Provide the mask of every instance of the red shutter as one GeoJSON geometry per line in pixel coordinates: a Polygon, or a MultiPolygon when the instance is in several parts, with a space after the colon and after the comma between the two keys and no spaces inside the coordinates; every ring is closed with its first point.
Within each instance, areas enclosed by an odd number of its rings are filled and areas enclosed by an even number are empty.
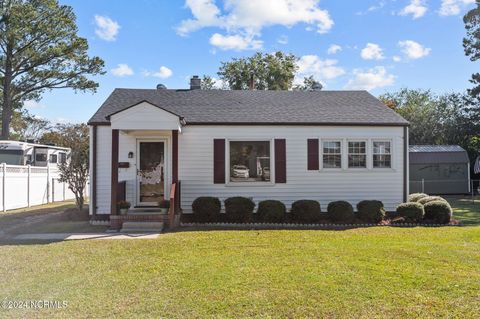
{"type": "Polygon", "coordinates": [[[225,184],[225,140],[223,139],[214,139],[214,161],[213,165],[214,171],[214,183],[217,184],[225,184]]]}
{"type": "Polygon", "coordinates": [[[284,139],[275,139],[274,143],[275,161],[275,183],[286,183],[286,140],[284,139]]]}
{"type": "Polygon", "coordinates": [[[319,170],[319,140],[317,139],[308,139],[307,142],[307,170],[319,170]]]}

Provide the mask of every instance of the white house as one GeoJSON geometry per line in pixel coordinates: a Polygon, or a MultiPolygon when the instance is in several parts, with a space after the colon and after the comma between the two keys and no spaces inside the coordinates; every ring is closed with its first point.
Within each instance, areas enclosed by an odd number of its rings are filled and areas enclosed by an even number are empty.
{"type": "Polygon", "coordinates": [[[377,199],[383,202],[387,210],[393,211],[398,204],[406,200],[408,192],[408,122],[366,91],[255,91],[199,90],[199,79],[193,77],[190,90],[150,89],[117,89],[113,92],[89,121],[91,133],[91,190],[90,213],[93,219],[110,219],[112,226],[119,226],[125,220],[161,220],[163,215],[157,213],[158,202],[163,199],[172,200],[171,217],[181,209],[186,213],[190,213],[193,200],[200,196],[215,196],[223,200],[231,196],[252,197],[255,202],[267,199],[277,199],[289,206],[293,201],[301,199],[316,199],[324,209],[331,200],[347,200],[353,205],[364,199],[377,199]],[[117,215],[117,201],[124,199],[132,203],[131,215],[117,215]]]}

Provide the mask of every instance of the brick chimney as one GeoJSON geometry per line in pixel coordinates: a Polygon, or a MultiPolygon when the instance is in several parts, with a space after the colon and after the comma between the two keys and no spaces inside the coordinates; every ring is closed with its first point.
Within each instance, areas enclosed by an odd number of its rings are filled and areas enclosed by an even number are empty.
{"type": "Polygon", "coordinates": [[[194,90],[201,89],[201,80],[198,75],[194,75],[190,80],[190,90],[194,90]]]}

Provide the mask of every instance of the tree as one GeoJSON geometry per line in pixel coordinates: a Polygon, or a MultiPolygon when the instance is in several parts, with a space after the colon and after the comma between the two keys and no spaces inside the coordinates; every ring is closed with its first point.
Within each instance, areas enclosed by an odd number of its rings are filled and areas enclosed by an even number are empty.
{"type": "Polygon", "coordinates": [[[60,88],[69,88],[82,91],[96,91],[98,84],[94,81],[87,79],[87,75],[103,74],[104,61],[97,57],[90,58],[87,54],[88,47],[87,40],[77,36],[76,18],[72,8],[65,5],[59,5],[57,0],[0,0],[0,74],[2,113],[2,139],[8,139],[10,134],[10,125],[13,113],[17,109],[21,107],[23,102],[27,100],[39,100],[43,91],[60,88]]]}
{"type": "Polygon", "coordinates": [[[278,52],[271,54],[264,54],[258,52],[252,56],[247,58],[235,58],[231,61],[227,62],[222,62],[218,74],[221,80],[227,84],[230,89],[235,90],[246,90],[251,88],[259,90],[287,90],[292,88],[295,73],[298,67],[296,63],[297,57],[292,54],[286,54],[282,52],[278,52]]]}
{"type": "Polygon", "coordinates": [[[379,97],[385,104],[393,109],[410,122],[409,135],[410,144],[457,144],[461,146],[471,153],[474,149],[470,146],[472,137],[476,136],[480,130],[480,123],[475,120],[475,113],[471,110],[479,107],[471,101],[468,95],[457,93],[449,93],[438,96],[433,94],[429,91],[419,90],[402,89],[397,92],[385,94],[379,97]]]}
{"type": "Polygon", "coordinates": [[[293,87],[294,90],[303,91],[313,90],[316,86],[321,85],[321,84],[314,79],[313,75],[312,75],[308,77],[304,77],[303,84],[303,85],[300,84],[293,87]]]}
{"type": "Polygon", "coordinates": [[[77,209],[82,210],[84,203],[84,192],[88,180],[89,158],[89,130],[87,124],[64,124],[56,126],[62,137],[62,141],[58,144],[62,146],[71,148],[71,153],[69,159],[66,163],[59,165],[60,178],[58,179],[62,182],[66,182],[69,186],[69,189],[74,193],[76,201],[77,209]]]}
{"type": "Polygon", "coordinates": [[[52,125],[50,121],[31,114],[26,110],[20,111],[14,111],[11,122],[11,134],[12,139],[19,140],[23,140],[32,139],[37,141],[44,133],[52,128],[52,125]]]}
{"type": "MultiPolygon", "coordinates": [[[[476,7],[471,10],[464,16],[463,20],[466,28],[467,36],[463,40],[463,44],[464,50],[466,55],[469,56],[471,61],[475,61],[480,59],[480,1],[477,0],[476,7]]],[[[480,73],[476,73],[472,74],[472,79],[470,80],[475,86],[471,89],[467,90],[472,97],[480,98],[480,73]]]]}
{"type": "Polygon", "coordinates": [[[201,81],[201,89],[204,90],[211,90],[215,89],[215,82],[212,77],[211,77],[207,75],[203,75],[203,77],[201,81]]]}

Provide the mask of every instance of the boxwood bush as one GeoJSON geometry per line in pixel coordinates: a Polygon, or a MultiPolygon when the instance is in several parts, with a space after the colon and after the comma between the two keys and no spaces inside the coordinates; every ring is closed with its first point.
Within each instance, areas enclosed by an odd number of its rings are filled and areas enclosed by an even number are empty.
{"type": "Polygon", "coordinates": [[[335,201],[329,203],[327,209],[327,213],[330,220],[334,222],[346,222],[350,221],[354,219],[354,215],[353,208],[351,204],[345,201],[335,201]]]}
{"type": "Polygon", "coordinates": [[[424,193],[413,193],[408,196],[408,202],[417,202],[421,199],[430,196],[424,193]]]}
{"type": "Polygon", "coordinates": [[[281,202],[277,200],[266,200],[260,202],[258,206],[257,212],[258,216],[258,220],[262,222],[273,223],[281,223],[285,221],[286,206],[281,202]]]}
{"type": "Polygon", "coordinates": [[[218,221],[219,216],[221,209],[221,204],[220,200],[216,197],[210,197],[204,196],[206,197],[199,197],[194,200],[192,204],[192,208],[196,221],[201,223],[218,221]]]}
{"type": "Polygon", "coordinates": [[[291,209],[291,221],[299,223],[315,223],[319,221],[321,217],[321,207],[319,202],[314,200],[298,200],[293,203],[291,209]]]}
{"type": "Polygon", "coordinates": [[[424,197],[418,200],[417,202],[423,205],[429,202],[434,201],[439,201],[437,200],[445,201],[445,202],[447,201],[443,198],[439,196],[426,196],[428,197],[424,197]]]}
{"type": "Polygon", "coordinates": [[[382,202],[377,200],[365,200],[358,203],[356,207],[357,207],[357,217],[363,221],[370,223],[378,223],[382,221],[385,217],[385,211],[384,206],[382,202]]]}
{"type": "Polygon", "coordinates": [[[424,219],[426,220],[430,220],[436,223],[443,224],[448,224],[451,219],[453,211],[449,203],[443,200],[438,200],[436,201],[431,201],[425,204],[424,207],[425,214],[424,219]]]}
{"type": "Polygon", "coordinates": [[[419,203],[415,202],[406,202],[408,203],[403,203],[398,206],[396,210],[399,216],[404,218],[405,222],[412,223],[417,223],[422,221],[425,213],[423,205],[419,203]]]}
{"type": "Polygon", "coordinates": [[[225,210],[227,221],[234,223],[246,223],[251,222],[253,210],[254,210],[255,204],[250,198],[242,197],[229,197],[224,202],[225,206],[225,210]]]}

